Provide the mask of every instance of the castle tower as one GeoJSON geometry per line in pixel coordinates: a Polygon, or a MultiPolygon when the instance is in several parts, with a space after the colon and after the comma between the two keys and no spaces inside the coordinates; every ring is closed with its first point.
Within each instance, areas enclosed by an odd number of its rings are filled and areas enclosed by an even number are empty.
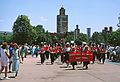
{"type": "Polygon", "coordinates": [[[65,15],[65,10],[62,6],[61,9],[59,11],[59,15],[57,15],[57,33],[64,33],[68,32],[68,15],[65,15]]]}
{"type": "Polygon", "coordinates": [[[80,31],[78,24],[77,26],[76,24],[76,29],[74,31],[74,39],[77,39],[78,35],[79,37],[80,31]]]}

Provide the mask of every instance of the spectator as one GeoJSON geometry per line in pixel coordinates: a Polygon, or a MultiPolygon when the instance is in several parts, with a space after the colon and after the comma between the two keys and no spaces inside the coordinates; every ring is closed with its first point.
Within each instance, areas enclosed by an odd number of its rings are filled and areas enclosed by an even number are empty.
{"type": "Polygon", "coordinates": [[[2,72],[5,68],[5,77],[4,78],[0,77],[0,80],[5,79],[9,80],[10,79],[7,75],[8,64],[8,60],[9,56],[7,49],[7,44],[8,43],[4,42],[1,49],[0,48],[1,60],[1,65],[0,76],[2,72]]]}
{"type": "Polygon", "coordinates": [[[20,56],[20,53],[18,45],[15,43],[13,45],[14,51],[13,58],[12,71],[15,72],[15,78],[17,76],[19,69],[20,56]]]}

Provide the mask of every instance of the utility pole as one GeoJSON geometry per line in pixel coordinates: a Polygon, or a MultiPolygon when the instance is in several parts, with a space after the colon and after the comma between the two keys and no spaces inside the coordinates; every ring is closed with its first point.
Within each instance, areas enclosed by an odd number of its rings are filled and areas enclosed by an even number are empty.
{"type": "Polygon", "coordinates": [[[4,34],[4,42],[8,41],[7,40],[7,33],[6,32],[2,33],[4,34]]]}
{"type": "Polygon", "coordinates": [[[119,14],[119,18],[118,16],[119,24],[118,22],[117,26],[120,27],[120,12],[119,14]]]}

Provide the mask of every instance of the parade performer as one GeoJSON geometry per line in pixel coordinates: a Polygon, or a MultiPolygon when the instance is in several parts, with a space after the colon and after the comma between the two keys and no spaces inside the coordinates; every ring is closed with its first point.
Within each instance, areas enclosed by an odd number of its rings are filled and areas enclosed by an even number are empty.
{"type": "Polygon", "coordinates": [[[46,59],[49,59],[49,50],[50,46],[46,43],[45,43],[44,47],[46,59]]]}
{"type": "MultiPolygon", "coordinates": [[[[76,43],[76,52],[79,52],[82,56],[82,43],[80,42],[78,43],[76,43]]],[[[80,60],[78,63],[82,64],[82,62],[80,60]]]]}
{"type": "MultiPolygon", "coordinates": [[[[91,54],[92,56],[92,52],[88,49],[90,49],[89,46],[86,45],[85,48],[84,52],[83,50],[83,55],[90,55],[91,54]]],[[[88,63],[89,65],[90,61],[83,61],[83,67],[85,67],[85,69],[88,69],[88,63]]]]}
{"type": "MultiPolygon", "coordinates": [[[[71,43],[71,51],[73,52],[77,52],[77,48],[74,43],[71,43]]],[[[77,65],[77,62],[70,62],[71,66],[72,64],[73,70],[75,69],[75,65],[77,65]]]]}
{"type": "Polygon", "coordinates": [[[58,57],[59,49],[58,48],[58,44],[56,43],[54,47],[55,57],[55,61],[58,57]]]}
{"type": "Polygon", "coordinates": [[[104,65],[105,60],[105,56],[106,50],[104,46],[102,46],[101,49],[100,62],[102,62],[104,65]]]}
{"type": "Polygon", "coordinates": [[[38,52],[40,55],[41,60],[41,64],[43,64],[45,60],[45,54],[44,45],[42,43],[40,49],[38,52]]]}
{"type": "Polygon", "coordinates": [[[61,60],[60,58],[61,61],[59,62],[64,63],[64,52],[63,54],[64,50],[64,45],[63,45],[59,48],[60,56],[61,60]]]}
{"type": "Polygon", "coordinates": [[[95,59],[97,55],[97,48],[94,43],[93,45],[92,43],[91,50],[93,54],[93,64],[95,61],[95,59]]]}
{"type": "Polygon", "coordinates": [[[51,46],[49,51],[50,53],[51,64],[53,64],[55,59],[55,51],[53,46],[51,46]]]}
{"type": "Polygon", "coordinates": [[[61,62],[64,63],[65,61],[65,51],[66,45],[65,44],[63,45],[62,46],[60,50],[61,54],[61,62]]]}
{"type": "Polygon", "coordinates": [[[97,44],[96,46],[97,50],[97,52],[96,57],[99,62],[100,62],[101,58],[100,60],[101,52],[100,54],[101,50],[101,46],[97,44]]]}
{"type": "Polygon", "coordinates": [[[65,53],[65,55],[64,59],[66,64],[67,64],[67,68],[69,65],[69,53],[71,49],[70,44],[68,41],[66,44],[64,55],[65,53]]]}

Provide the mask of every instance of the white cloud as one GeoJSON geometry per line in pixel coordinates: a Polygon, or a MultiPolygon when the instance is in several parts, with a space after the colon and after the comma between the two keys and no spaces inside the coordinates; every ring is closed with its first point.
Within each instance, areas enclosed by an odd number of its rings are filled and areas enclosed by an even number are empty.
{"type": "Polygon", "coordinates": [[[40,21],[44,21],[42,22],[48,21],[48,19],[46,17],[42,16],[40,17],[40,21]]]}

